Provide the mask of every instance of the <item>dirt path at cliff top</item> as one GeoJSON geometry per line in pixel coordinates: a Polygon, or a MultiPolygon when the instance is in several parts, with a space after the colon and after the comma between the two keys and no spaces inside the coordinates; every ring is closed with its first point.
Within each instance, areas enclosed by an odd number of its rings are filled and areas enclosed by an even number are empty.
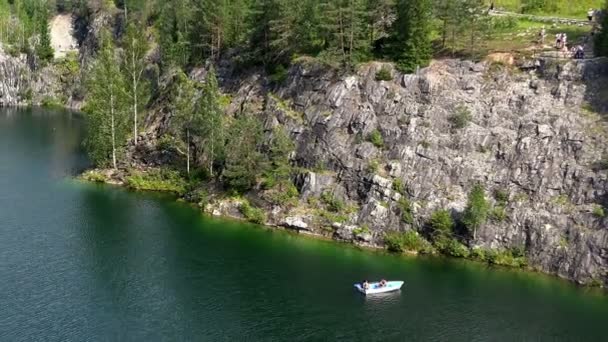
{"type": "Polygon", "coordinates": [[[51,44],[55,52],[55,58],[61,58],[71,51],[75,51],[77,47],[77,43],[72,34],[73,30],[72,19],[71,15],[65,14],[54,16],[51,21],[50,26],[51,44]]]}

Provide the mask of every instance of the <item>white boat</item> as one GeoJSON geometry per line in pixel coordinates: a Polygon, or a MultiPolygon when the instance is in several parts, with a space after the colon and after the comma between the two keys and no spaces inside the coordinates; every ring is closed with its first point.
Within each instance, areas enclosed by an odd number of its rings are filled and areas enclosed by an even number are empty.
{"type": "Polygon", "coordinates": [[[387,281],[383,287],[380,282],[369,283],[368,289],[364,289],[362,283],[354,284],[354,287],[360,292],[367,295],[370,294],[384,293],[389,292],[396,291],[400,289],[404,283],[403,281],[387,281]]]}

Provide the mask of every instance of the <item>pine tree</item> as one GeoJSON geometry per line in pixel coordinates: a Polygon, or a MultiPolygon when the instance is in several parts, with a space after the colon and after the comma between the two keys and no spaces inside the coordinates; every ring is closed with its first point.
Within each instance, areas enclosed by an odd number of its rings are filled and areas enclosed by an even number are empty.
{"type": "Polygon", "coordinates": [[[367,0],[366,7],[368,27],[367,30],[369,37],[369,42],[373,47],[377,41],[386,38],[389,33],[389,30],[395,18],[394,14],[395,6],[395,0],[367,0]]]}
{"type": "Polygon", "coordinates": [[[118,152],[126,140],[128,128],[126,124],[128,120],[125,93],[126,86],[119,67],[121,63],[118,59],[109,33],[105,30],[101,36],[101,44],[98,56],[92,67],[87,85],[88,91],[88,99],[85,109],[88,121],[88,134],[85,144],[93,162],[99,165],[105,165],[109,159],[113,168],[117,169],[118,152]]]}
{"type": "Polygon", "coordinates": [[[229,138],[226,148],[226,157],[225,168],[223,172],[223,176],[230,189],[239,193],[243,193],[251,189],[255,186],[257,177],[260,173],[263,162],[263,157],[259,150],[259,145],[262,138],[262,127],[259,121],[251,115],[244,114],[236,118],[229,131],[229,138]]]}
{"type": "Polygon", "coordinates": [[[38,11],[36,20],[39,26],[39,37],[40,39],[39,43],[36,47],[36,53],[39,58],[44,61],[48,61],[52,60],[54,56],[54,52],[51,46],[51,41],[50,37],[48,24],[49,14],[47,6],[42,6],[38,11]]]}
{"type": "Polygon", "coordinates": [[[198,134],[198,129],[201,122],[201,112],[197,110],[195,98],[196,96],[196,88],[194,82],[188,78],[189,77],[180,70],[176,77],[175,87],[176,91],[174,106],[174,119],[173,123],[181,133],[180,138],[186,146],[186,156],[187,160],[186,169],[188,174],[190,174],[191,166],[191,148],[194,136],[198,134]]]}
{"type": "Polygon", "coordinates": [[[191,37],[192,27],[192,5],[190,0],[174,0],[170,2],[166,2],[159,13],[158,26],[160,48],[163,58],[163,62],[167,64],[173,64],[182,67],[187,66],[191,59],[192,51],[191,37]]]}
{"type": "Polygon", "coordinates": [[[399,69],[405,72],[411,72],[415,71],[417,67],[422,67],[429,64],[431,57],[430,27],[431,11],[431,0],[398,0],[397,5],[397,19],[393,26],[391,48],[393,57],[396,62],[399,69]]]}
{"type": "Polygon", "coordinates": [[[343,65],[352,66],[356,63],[368,59],[370,53],[371,47],[367,31],[368,26],[366,18],[365,7],[365,2],[362,0],[324,0],[322,4],[322,9],[325,14],[323,22],[327,41],[327,49],[330,56],[335,56],[339,58],[343,65]]]}
{"type": "Polygon", "coordinates": [[[280,18],[281,0],[258,0],[253,2],[249,25],[253,28],[249,42],[253,60],[262,64],[267,67],[270,67],[276,63],[276,56],[273,52],[272,43],[275,39],[276,29],[273,33],[272,25],[280,18]]]}
{"type": "Polygon", "coordinates": [[[214,163],[220,159],[224,153],[224,144],[226,136],[223,117],[223,113],[220,103],[220,94],[214,69],[210,68],[205,83],[202,89],[202,94],[198,101],[198,110],[201,114],[200,127],[200,135],[203,141],[202,145],[204,157],[206,161],[210,176],[214,176],[214,163]]]}
{"type": "Polygon", "coordinates": [[[132,108],[133,128],[133,139],[136,146],[138,142],[138,122],[139,110],[147,103],[149,95],[148,85],[143,75],[146,68],[146,57],[149,47],[146,37],[141,35],[141,29],[132,22],[128,25],[126,33],[124,37],[123,44],[125,52],[125,57],[123,63],[123,68],[125,76],[129,83],[129,87],[127,89],[127,93],[130,99],[132,108]]]}

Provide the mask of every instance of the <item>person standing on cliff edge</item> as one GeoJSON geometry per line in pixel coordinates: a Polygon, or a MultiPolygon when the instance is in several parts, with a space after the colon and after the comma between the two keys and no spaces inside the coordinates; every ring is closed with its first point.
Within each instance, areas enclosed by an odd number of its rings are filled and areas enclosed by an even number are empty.
{"type": "Polygon", "coordinates": [[[589,22],[590,20],[590,23],[593,19],[595,13],[594,9],[589,9],[588,13],[587,11],[587,16],[589,22]]]}

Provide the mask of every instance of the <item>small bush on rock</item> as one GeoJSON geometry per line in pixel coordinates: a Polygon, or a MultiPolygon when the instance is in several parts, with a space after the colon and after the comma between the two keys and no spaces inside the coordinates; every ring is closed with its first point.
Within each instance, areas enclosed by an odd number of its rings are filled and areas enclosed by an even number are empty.
{"type": "Polygon", "coordinates": [[[461,129],[466,127],[472,119],[472,115],[467,107],[461,105],[461,106],[456,107],[455,113],[450,117],[450,121],[452,125],[455,129],[461,129]]]}
{"type": "Polygon", "coordinates": [[[259,224],[264,224],[266,217],[265,213],[262,209],[251,206],[248,201],[244,201],[240,207],[240,211],[247,220],[252,223],[259,224]]]}
{"type": "Polygon", "coordinates": [[[415,231],[408,231],[406,232],[390,232],[385,234],[384,240],[388,250],[394,252],[402,253],[407,251],[420,252],[427,253],[432,251],[432,245],[415,231]]]}
{"type": "Polygon", "coordinates": [[[371,132],[368,138],[369,138],[369,140],[375,147],[379,148],[383,148],[384,146],[384,141],[380,131],[376,130],[375,130],[371,132]]]}
{"type": "Polygon", "coordinates": [[[392,81],[393,79],[393,77],[390,68],[386,66],[384,66],[377,72],[375,77],[377,81],[392,81]]]}

